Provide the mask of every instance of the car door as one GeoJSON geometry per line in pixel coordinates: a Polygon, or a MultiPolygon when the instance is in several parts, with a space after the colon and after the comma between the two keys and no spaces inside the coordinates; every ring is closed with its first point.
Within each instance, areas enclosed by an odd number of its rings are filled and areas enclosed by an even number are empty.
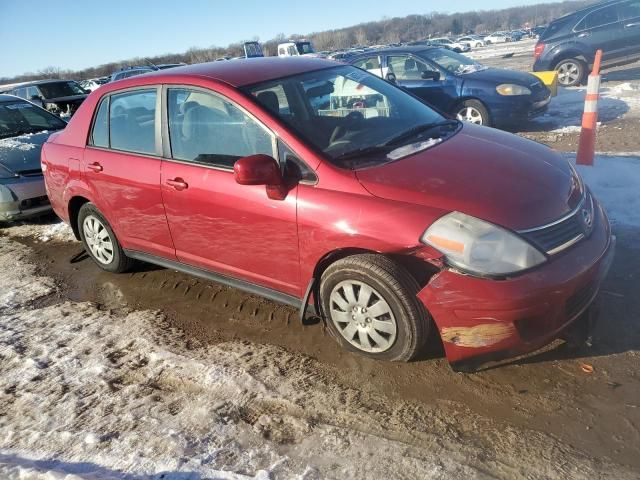
{"type": "Polygon", "coordinates": [[[232,167],[237,159],[254,154],[264,154],[277,157],[275,138],[271,132],[246,111],[226,98],[212,91],[189,87],[167,87],[165,96],[167,116],[165,139],[167,138],[161,176],[164,205],[179,261],[194,266],[299,297],[299,260],[296,214],[297,187],[291,189],[284,200],[275,200],[268,198],[265,187],[236,184],[232,167]]]}
{"type": "Polygon", "coordinates": [[[623,46],[625,59],[634,60],[640,57],[640,0],[627,0],[619,5],[619,15],[622,26],[622,34],[624,38],[623,46]]]}
{"type": "Polygon", "coordinates": [[[580,42],[585,44],[594,52],[598,49],[603,50],[603,63],[614,61],[620,59],[625,56],[625,40],[622,33],[622,23],[619,18],[619,4],[613,4],[593,11],[586,16],[574,29],[580,42]]]}
{"type": "Polygon", "coordinates": [[[391,54],[386,57],[386,64],[389,73],[394,73],[398,85],[407,89],[417,96],[423,99],[431,105],[443,111],[447,112],[456,96],[455,90],[455,84],[448,77],[444,75],[433,65],[423,60],[408,54],[391,54]],[[422,78],[429,75],[434,75],[438,78],[422,78]]]}
{"type": "Polygon", "coordinates": [[[93,200],[112,226],[124,248],[147,253],[175,260],[175,253],[164,210],[160,188],[161,146],[159,122],[160,116],[159,89],[155,87],[143,87],[115,93],[102,99],[96,112],[89,141],[82,160],[84,178],[93,195],[93,200]]]}

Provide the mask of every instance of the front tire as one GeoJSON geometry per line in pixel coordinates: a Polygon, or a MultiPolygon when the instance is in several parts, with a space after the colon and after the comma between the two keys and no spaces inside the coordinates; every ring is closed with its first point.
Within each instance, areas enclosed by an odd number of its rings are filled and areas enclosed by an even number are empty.
{"type": "Polygon", "coordinates": [[[85,203],[80,209],[77,220],[78,230],[87,253],[98,266],[103,270],[115,273],[121,273],[127,271],[133,264],[133,260],[125,255],[123,250],[107,220],[101,213],[93,203],[85,203]]]}
{"type": "Polygon", "coordinates": [[[488,111],[481,101],[470,99],[462,102],[457,105],[453,113],[458,120],[479,125],[491,126],[491,119],[488,111]]]}
{"type": "Polygon", "coordinates": [[[578,86],[583,83],[586,75],[587,67],[585,63],[580,60],[571,58],[560,61],[556,66],[555,69],[558,73],[558,83],[564,87],[569,87],[578,86]]]}
{"type": "Polygon", "coordinates": [[[385,256],[372,254],[360,254],[341,259],[329,266],[322,276],[320,287],[320,300],[328,329],[342,347],[372,358],[393,361],[408,361],[416,356],[427,340],[430,324],[427,312],[416,296],[420,288],[416,281],[404,268],[385,256]]]}

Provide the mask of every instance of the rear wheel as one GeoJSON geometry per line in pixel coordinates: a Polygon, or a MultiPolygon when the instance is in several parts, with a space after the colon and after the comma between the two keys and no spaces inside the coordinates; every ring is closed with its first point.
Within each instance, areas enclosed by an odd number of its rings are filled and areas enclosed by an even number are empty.
{"type": "Polygon", "coordinates": [[[134,261],[125,255],[123,250],[108,222],[94,204],[90,203],[85,203],[80,209],[78,216],[78,230],[86,251],[89,255],[99,267],[109,272],[120,273],[126,271],[132,266],[134,261]]]}
{"type": "Polygon", "coordinates": [[[388,258],[381,255],[363,254],[345,258],[334,263],[323,273],[320,286],[320,298],[328,329],[341,345],[345,348],[373,358],[394,361],[408,361],[416,355],[426,342],[430,324],[426,310],[416,297],[420,287],[415,280],[405,269],[388,258]]]}
{"type": "Polygon", "coordinates": [[[490,126],[491,124],[490,117],[487,109],[480,101],[471,99],[462,102],[456,107],[454,113],[457,119],[463,121],[480,125],[490,126]]]}
{"type": "Polygon", "coordinates": [[[581,60],[575,59],[566,59],[561,61],[556,65],[555,69],[558,73],[558,83],[565,87],[579,86],[584,80],[587,68],[585,64],[581,60]]]}

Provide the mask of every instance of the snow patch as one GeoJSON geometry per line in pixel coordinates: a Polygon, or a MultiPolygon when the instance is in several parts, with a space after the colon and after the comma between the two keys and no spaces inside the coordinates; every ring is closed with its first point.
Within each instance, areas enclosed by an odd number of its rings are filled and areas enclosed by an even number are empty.
{"type": "Polygon", "coordinates": [[[0,148],[13,149],[23,151],[28,151],[33,149],[38,148],[38,145],[26,142],[17,141],[15,138],[7,138],[3,139],[0,139],[0,148]]]}
{"type": "Polygon", "coordinates": [[[58,222],[45,224],[37,223],[21,222],[8,225],[3,229],[8,235],[21,238],[29,237],[41,242],[57,241],[60,242],[73,242],[77,241],[70,226],[62,221],[56,221],[58,222]]]}

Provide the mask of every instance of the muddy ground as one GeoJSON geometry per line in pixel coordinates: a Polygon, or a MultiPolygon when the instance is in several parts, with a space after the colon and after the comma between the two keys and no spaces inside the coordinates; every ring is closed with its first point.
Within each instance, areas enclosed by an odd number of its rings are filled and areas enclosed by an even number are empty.
{"type": "MultiPolygon", "coordinates": [[[[293,309],[218,284],[142,263],[131,273],[118,275],[102,272],[86,257],[74,258],[83,250],[78,243],[39,243],[28,239],[21,239],[35,250],[34,258],[42,274],[55,278],[64,299],[93,302],[106,310],[137,309],[162,310],[169,322],[157,328],[177,328],[183,331],[186,345],[216,344],[232,340],[284,347],[288,352],[314,358],[334,380],[350,389],[383,398],[389,407],[397,400],[431,406],[440,404],[464,405],[485,421],[475,434],[491,445],[504,428],[526,429],[548,434],[592,459],[626,466],[640,473],[640,376],[638,369],[640,358],[640,299],[637,294],[637,279],[640,263],[636,238],[640,232],[618,229],[618,248],[615,262],[599,296],[601,312],[592,347],[577,347],[558,341],[541,353],[475,374],[454,373],[444,358],[438,341],[434,339],[422,358],[409,364],[396,364],[372,361],[341,350],[320,324],[303,326],[293,309]],[[593,365],[593,374],[583,371],[583,364],[593,365]]],[[[467,414],[461,412],[456,420],[462,430],[474,429],[467,414]]]]}

